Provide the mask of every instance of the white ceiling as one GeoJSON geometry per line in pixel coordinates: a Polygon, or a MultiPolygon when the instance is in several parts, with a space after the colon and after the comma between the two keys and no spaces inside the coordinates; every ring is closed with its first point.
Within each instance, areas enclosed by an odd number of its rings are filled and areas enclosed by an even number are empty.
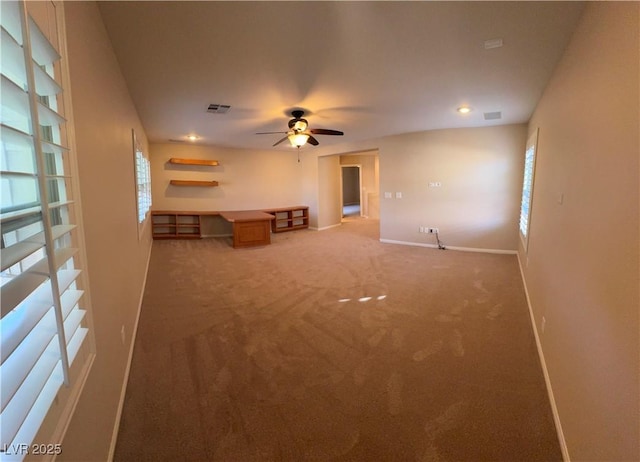
{"type": "Polygon", "coordinates": [[[574,29],[584,4],[578,2],[195,2],[100,2],[100,10],[131,94],[150,142],[166,142],[171,139],[184,140],[190,132],[199,135],[201,144],[258,149],[291,149],[287,143],[271,148],[281,135],[255,135],[263,131],[286,131],[291,108],[304,108],[311,127],[344,130],[345,136],[317,136],[321,146],[344,141],[360,141],[387,135],[442,128],[471,127],[527,122],[574,29]],[[227,114],[213,114],[205,112],[210,102],[232,106],[227,114]],[[502,38],[504,47],[485,50],[484,40],[502,38]],[[484,121],[483,112],[502,111],[502,120],[484,121]],[[464,117],[455,111],[460,105],[468,105],[474,110],[464,117]]]}

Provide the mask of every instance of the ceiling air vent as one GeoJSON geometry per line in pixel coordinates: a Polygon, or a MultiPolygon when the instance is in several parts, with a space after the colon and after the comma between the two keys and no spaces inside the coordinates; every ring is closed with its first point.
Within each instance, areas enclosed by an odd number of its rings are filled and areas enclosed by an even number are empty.
{"type": "Polygon", "coordinates": [[[495,111],[497,112],[485,112],[484,115],[484,119],[487,120],[497,120],[502,118],[502,115],[500,111],[495,111]]]}
{"type": "Polygon", "coordinates": [[[222,114],[223,114],[229,111],[230,107],[229,105],[214,104],[210,104],[207,109],[207,112],[211,113],[222,114]]]}
{"type": "Polygon", "coordinates": [[[496,39],[492,39],[484,41],[484,48],[486,49],[490,49],[499,48],[503,46],[503,41],[500,37],[496,39]]]}

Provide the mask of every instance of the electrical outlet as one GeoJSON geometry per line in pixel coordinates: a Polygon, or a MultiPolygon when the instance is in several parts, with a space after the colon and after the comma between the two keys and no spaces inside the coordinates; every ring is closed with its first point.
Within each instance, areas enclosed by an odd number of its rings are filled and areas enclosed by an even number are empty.
{"type": "Polygon", "coordinates": [[[424,228],[425,227],[421,226],[419,228],[419,233],[424,233],[424,228]]]}
{"type": "Polygon", "coordinates": [[[427,232],[430,234],[437,234],[439,232],[438,229],[439,228],[427,228],[427,232]]]}
{"type": "Polygon", "coordinates": [[[121,330],[121,340],[123,345],[125,345],[125,327],[126,326],[122,325],[121,330]]]}

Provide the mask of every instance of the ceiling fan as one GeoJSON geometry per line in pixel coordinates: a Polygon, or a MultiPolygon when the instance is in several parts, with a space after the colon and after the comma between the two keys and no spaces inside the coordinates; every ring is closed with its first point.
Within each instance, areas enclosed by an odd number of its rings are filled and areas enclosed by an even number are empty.
{"type": "Polygon", "coordinates": [[[344,135],[342,131],[327,129],[313,129],[309,128],[307,119],[303,119],[304,111],[300,110],[293,110],[291,113],[293,119],[289,120],[288,125],[289,130],[285,132],[284,131],[274,132],[261,132],[256,134],[287,134],[272,146],[276,146],[288,139],[292,146],[299,148],[308,143],[315,146],[319,144],[318,140],[313,135],[344,135]]]}

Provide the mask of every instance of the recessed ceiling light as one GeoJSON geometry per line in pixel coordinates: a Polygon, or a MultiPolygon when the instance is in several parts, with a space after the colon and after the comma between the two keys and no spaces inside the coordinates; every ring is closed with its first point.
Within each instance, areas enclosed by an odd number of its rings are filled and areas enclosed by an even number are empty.
{"type": "Polygon", "coordinates": [[[199,139],[200,138],[196,135],[192,134],[187,136],[187,139],[191,141],[195,141],[199,139]]]}
{"type": "Polygon", "coordinates": [[[471,112],[471,108],[470,108],[467,106],[462,106],[458,108],[457,107],[457,112],[461,113],[462,114],[467,114],[467,113],[471,112]]]}

